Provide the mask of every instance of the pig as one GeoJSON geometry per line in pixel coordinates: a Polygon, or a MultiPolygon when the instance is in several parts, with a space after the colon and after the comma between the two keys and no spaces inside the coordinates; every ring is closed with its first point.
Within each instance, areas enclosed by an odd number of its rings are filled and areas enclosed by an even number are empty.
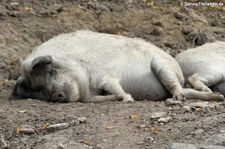
{"type": "Polygon", "coordinates": [[[159,48],[152,44],[147,42],[142,39],[125,37],[120,35],[114,35],[103,33],[99,33],[86,30],[82,30],[71,33],[62,34],[55,37],[35,48],[26,58],[22,63],[20,71],[21,75],[18,79],[12,91],[12,97],[21,98],[32,98],[56,102],[67,102],[71,101],[90,102],[99,102],[121,100],[125,102],[133,102],[134,99],[139,100],[145,99],[152,100],[164,100],[171,96],[176,100],[182,100],[186,98],[200,98],[207,99],[210,97],[215,100],[225,98],[219,94],[202,92],[192,89],[183,89],[184,78],[179,65],[174,58],[159,48]]]}
{"type": "Polygon", "coordinates": [[[185,80],[185,84],[190,86],[195,89],[199,91],[208,92],[218,92],[225,96],[225,46],[225,42],[223,41],[218,41],[211,43],[207,43],[201,46],[191,49],[189,49],[177,55],[175,59],[176,59],[180,66],[183,72],[185,80]]]}

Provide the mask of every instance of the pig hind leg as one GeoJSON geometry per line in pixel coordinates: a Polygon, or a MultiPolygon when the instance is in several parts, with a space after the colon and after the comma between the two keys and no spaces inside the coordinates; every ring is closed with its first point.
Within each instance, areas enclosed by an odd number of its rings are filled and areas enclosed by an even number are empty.
{"type": "Polygon", "coordinates": [[[188,88],[184,88],[183,90],[184,96],[188,99],[199,99],[207,101],[224,101],[224,96],[222,94],[215,92],[207,92],[199,91],[194,89],[188,88]]]}
{"type": "Polygon", "coordinates": [[[158,77],[161,82],[173,96],[174,99],[179,100],[184,100],[185,98],[184,94],[183,93],[183,87],[184,79],[181,70],[179,70],[179,66],[178,63],[176,67],[175,65],[172,64],[168,61],[163,61],[161,57],[157,57],[153,59],[151,64],[151,68],[156,76],[158,77]],[[172,66],[170,65],[174,65],[172,66]],[[174,68],[172,67],[174,66],[174,68]]]}
{"type": "Polygon", "coordinates": [[[214,71],[210,71],[208,72],[204,72],[204,74],[196,73],[191,76],[187,78],[187,83],[191,85],[194,89],[205,92],[212,92],[212,90],[208,87],[211,86],[218,84],[218,83],[223,81],[223,74],[219,72],[214,71]]]}

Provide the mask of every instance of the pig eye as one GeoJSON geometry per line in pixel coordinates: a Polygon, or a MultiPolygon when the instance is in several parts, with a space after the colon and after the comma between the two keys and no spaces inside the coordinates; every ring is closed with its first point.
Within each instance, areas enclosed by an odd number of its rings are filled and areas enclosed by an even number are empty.
{"type": "Polygon", "coordinates": [[[57,71],[53,69],[49,72],[50,76],[55,76],[57,73],[57,71]]]}
{"type": "Polygon", "coordinates": [[[37,86],[32,90],[36,92],[41,92],[43,89],[43,87],[41,86],[37,86]]]}

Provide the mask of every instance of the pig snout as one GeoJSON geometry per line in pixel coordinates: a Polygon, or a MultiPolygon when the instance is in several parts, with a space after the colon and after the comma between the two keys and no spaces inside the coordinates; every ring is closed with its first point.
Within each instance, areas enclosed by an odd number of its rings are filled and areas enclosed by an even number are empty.
{"type": "Polygon", "coordinates": [[[68,96],[63,92],[57,92],[53,94],[51,98],[52,101],[59,102],[68,102],[68,96]]]}

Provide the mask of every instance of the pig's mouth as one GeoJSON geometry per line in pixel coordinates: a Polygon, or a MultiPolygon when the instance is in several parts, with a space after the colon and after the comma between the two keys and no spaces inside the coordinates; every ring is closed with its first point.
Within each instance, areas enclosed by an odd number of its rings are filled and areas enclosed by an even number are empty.
{"type": "Polygon", "coordinates": [[[52,102],[56,102],[65,103],[70,101],[70,93],[71,93],[69,88],[68,85],[65,85],[63,91],[57,92],[56,91],[53,95],[52,93],[51,100],[52,102]]]}

